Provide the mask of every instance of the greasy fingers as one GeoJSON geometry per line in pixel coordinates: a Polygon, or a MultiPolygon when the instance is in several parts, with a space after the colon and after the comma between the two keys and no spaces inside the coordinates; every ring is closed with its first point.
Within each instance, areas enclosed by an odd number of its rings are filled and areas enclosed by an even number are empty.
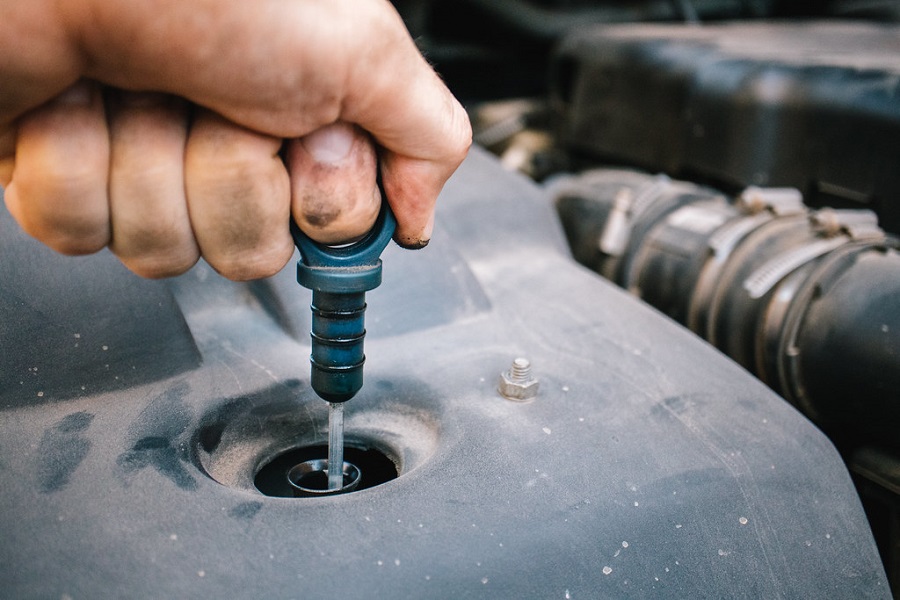
{"type": "Polygon", "coordinates": [[[293,218],[304,232],[319,243],[337,244],[351,241],[362,236],[372,227],[380,208],[381,198],[376,184],[377,160],[375,150],[368,135],[358,128],[340,121],[326,126],[302,138],[288,142],[286,156],[290,168],[293,218]]]}
{"type": "Polygon", "coordinates": [[[191,228],[184,188],[184,162],[187,133],[187,108],[185,103],[170,96],[159,94],[120,92],[111,94],[108,108],[111,149],[109,188],[112,237],[110,248],[129,269],[141,276],[155,278],[177,275],[191,267],[199,259],[199,250],[191,228]]]}
{"type": "Polygon", "coordinates": [[[394,238],[400,245],[411,248],[423,247],[431,237],[434,218],[434,205],[444,184],[465,158],[472,141],[471,127],[465,110],[418,51],[395,14],[393,18],[386,19],[385,31],[379,31],[375,37],[362,42],[369,46],[365,51],[361,48],[356,54],[367,58],[357,62],[351,73],[344,118],[358,124],[372,134],[383,150],[381,154],[382,179],[386,194],[397,218],[397,228],[394,238]]]}
{"type": "Polygon", "coordinates": [[[229,279],[246,280],[269,276],[281,269],[291,257],[294,248],[287,224],[290,214],[290,183],[287,171],[279,155],[281,140],[242,128],[208,111],[198,110],[191,125],[185,156],[185,183],[190,219],[196,240],[203,256],[212,267],[229,279]]]}
{"type": "Polygon", "coordinates": [[[26,232],[61,253],[74,255],[92,253],[106,246],[110,238],[107,186],[109,158],[109,140],[102,97],[97,85],[81,81],[54,100],[33,110],[19,119],[15,161],[11,181],[5,192],[5,199],[9,210],[26,232]]]}
{"type": "Polygon", "coordinates": [[[133,3],[80,0],[90,10],[74,11],[70,24],[89,59],[89,75],[108,84],[131,89],[156,89],[179,95],[251,130],[286,139],[302,136],[337,120],[353,123],[370,133],[382,151],[384,189],[398,219],[397,240],[408,247],[421,246],[430,236],[433,208],[442,186],[464,158],[471,143],[471,129],[465,111],[417,49],[402,20],[388,0],[265,0],[256,4],[231,0],[205,3],[189,3],[167,0],[133,3]]]}
{"type": "Polygon", "coordinates": [[[377,145],[384,190],[398,220],[395,240],[407,247],[421,247],[430,239],[438,193],[466,155],[472,134],[465,112],[419,52],[389,0],[264,0],[254,3],[226,0],[214,2],[71,0],[61,12],[55,3],[12,3],[23,26],[0,32],[38,32],[42,35],[0,36],[0,50],[22,48],[0,54],[0,73],[10,85],[0,85],[0,184],[5,184],[8,208],[26,231],[64,254],[93,252],[108,244],[133,271],[151,278],[180,273],[201,255],[218,271],[233,280],[268,276],[285,265],[293,251],[288,225],[291,212],[313,238],[335,243],[362,235],[375,218],[380,200],[375,184],[376,158],[366,137],[354,128],[334,122],[351,123],[368,133],[377,145]],[[125,102],[106,115],[98,86],[83,83],[57,101],[43,103],[80,76],[120,89],[154,91],[181,98],[197,110],[185,133],[183,114],[169,106],[133,106],[125,102]],[[341,156],[338,130],[353,132],[348,155],[341,156]],[[330,156],[316,155],[316,145],[330,147],[330,156]],[[288,141],[285,155],[291,174],[279,154],[284,139],[288,141]]]}
{"type": "Polygon", "coordinates": [[[421,249],[429,243],[433,231],[435,204],[439,193],[449,174],[441,165],[428,161],[414,159],[394,154],[386,154],[382,164],[383,185],[397,220],[397,227],[393,236],[396,243],[407,249],[421,249]]]}

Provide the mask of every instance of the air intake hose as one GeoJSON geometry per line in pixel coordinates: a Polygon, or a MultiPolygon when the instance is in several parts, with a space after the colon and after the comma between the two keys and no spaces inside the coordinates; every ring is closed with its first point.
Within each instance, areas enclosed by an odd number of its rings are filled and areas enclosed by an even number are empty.
{"type": "Polygon", "coordinates": [[[633,171],[595,170],[551,184],[556,206],[575,258],[638,296],[714,344],[810,416],[837,440],[879,442],[898,447],[900,422],[900,242],[884,234],[871,210],[809,210],[797,190],[786,188],[749,188],[733,200],[717,190],[633,171]]]}

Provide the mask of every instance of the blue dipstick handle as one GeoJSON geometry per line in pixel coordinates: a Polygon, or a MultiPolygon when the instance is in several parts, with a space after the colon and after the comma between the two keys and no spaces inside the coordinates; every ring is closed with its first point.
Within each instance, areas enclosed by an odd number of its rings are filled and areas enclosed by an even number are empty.
{"type": "Polygon", "coordinates": [[[365,335],[365,292],[380,286],[383,266],[380,255],[392,238],[396,225],[396,220],[387,203],[383,202],[380,212],[373,227],[362,239],[346,246],[329,246],[313,241],[292,222],[291,227],[292,235],[301,255],[297,265],[297,282],[312,290],[311,361],[311,386],[320,397],[329,402],[344,402],[352,398],[362,387],[364,362],[363,343],[365,335]]]}

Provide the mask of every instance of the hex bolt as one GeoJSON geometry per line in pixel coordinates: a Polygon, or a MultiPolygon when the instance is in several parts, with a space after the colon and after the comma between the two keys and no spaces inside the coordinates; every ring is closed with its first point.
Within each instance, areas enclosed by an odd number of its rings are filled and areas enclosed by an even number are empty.
{"type": "Polygon", "coordinates": [[[519,357],[514,360],[509,370],[501,373],[498,385],[498,390],[501,395],[510,400],[517,401],[526,401],[534,398],[537,394],[539,386],[539,381],[534,376],[531,371],[531,365],[528,359],[519,357]]]}

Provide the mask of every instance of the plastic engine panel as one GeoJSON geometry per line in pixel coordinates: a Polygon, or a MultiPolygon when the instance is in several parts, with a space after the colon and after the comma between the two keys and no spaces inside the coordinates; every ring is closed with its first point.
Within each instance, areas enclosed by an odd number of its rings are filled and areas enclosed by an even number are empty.
{"type": "Polygon", "coordinates": [[[571,261],[551,207],[535,185],[502,171],[484,152],[475,150],[441,195],[435,238],[426,250],[412,253],[392,247],[384,254],[384,285],[369,295],[366,385],[347,406],[347,434],[352,443],[379,448],[398,465],[398,479],[348,495],[318,499],[269,498],[253,488],[252,477],[263,462],[295,445],[324,443],[326,405],[308,389],[308,291],[295,284],[293,263],[271,280],[247,284],[227,283],[202,264],[174,281],[141,281],[106,253],[84,258],[61,258],[24,236],[4,211],[0,220],[0,474],[0,588],[11,597],[330,597],[361,598],[582,597],[887,598],[890,593],[864,514],[845,468],[830,442],[794,409],[712,347],[571,261]],[[498,375],[519,355],[529,358],[542,387],[529,404],[506,401],[496,391],[498,375]]]}

